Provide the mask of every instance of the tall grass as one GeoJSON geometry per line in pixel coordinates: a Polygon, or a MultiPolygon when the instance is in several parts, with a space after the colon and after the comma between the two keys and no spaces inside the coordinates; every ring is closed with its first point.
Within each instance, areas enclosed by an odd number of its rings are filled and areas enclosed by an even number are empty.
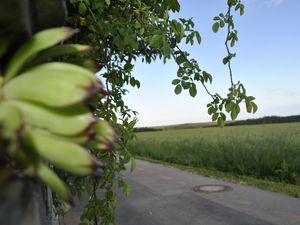
{"type": "Polygon", "coordinates": [[[151,158],[168,162],[197,167],[212,169],[260,178],[295,184],[300,184],[300,123],[292,123],[288,124],[254,125],[219,128],[179,129],[151,132],[138,133],[136,139],[130,144],[130,148],[135,155],[151,158]]]}

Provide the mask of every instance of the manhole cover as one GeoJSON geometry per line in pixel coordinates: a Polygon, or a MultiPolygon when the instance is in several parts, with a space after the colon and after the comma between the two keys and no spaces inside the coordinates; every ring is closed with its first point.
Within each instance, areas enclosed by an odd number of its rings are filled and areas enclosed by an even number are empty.
{"type": "Polygon", "coordinates": [[[194,191],[197,192],[213,193],[214,192],[222,192],[231,190],[231,187],[224,185],[217,185],[211,184],[213,185],[200,185],[193,188],[194,191]]]}

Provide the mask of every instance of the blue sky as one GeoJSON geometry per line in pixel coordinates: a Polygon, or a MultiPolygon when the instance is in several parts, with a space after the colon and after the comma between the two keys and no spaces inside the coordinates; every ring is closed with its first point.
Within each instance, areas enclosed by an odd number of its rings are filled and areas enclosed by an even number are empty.
{"type": "MultiPolygon", "coordinates": [[[[241,17],[236,17],[236,24],[239,34],[239,40],[234,50],[238,53],[233,62],[233,71],[235,81],[239,80],[245,85],[249,94],[255,96],[259,109],[255,115],[248,114],[243,111],[238,119],[252,118],[270,115],[289,115],[300,114],[300,13],[300,0],[244,0],[245,7],[245,14],[241,17]]],[[[210,99],[199,84],[198,89],[198,94],[194,99],[186,93],[175,95],[171,82],[176,76],[177,66],[172,62],[163,63],[158,61],[150,65],[137,63],[133,73],[141,82],[141,88],[137,90],[130,88],[130,92],[125,99],[128,105],[139,112],[139,119],[138,126],[151,126],[171,124],[211,121],[205,108],[210,99]]],[[[181,12],[174,17],[193,17],[196,27],[202,37],[202,45],[186,46],[181,46],[190,52],[192,56],[199,62],[200,67],[211,73],[214,77],[213,84],[208,86],[212,92],[226,93],[229,86],[228,70],[222,63],[222,59],[226,53],[224,44],[225,32],[223,31],[214,34],[211,29],[212,19],[217,13],[226,11],[226,0],[181,0],[181,12]]]]}

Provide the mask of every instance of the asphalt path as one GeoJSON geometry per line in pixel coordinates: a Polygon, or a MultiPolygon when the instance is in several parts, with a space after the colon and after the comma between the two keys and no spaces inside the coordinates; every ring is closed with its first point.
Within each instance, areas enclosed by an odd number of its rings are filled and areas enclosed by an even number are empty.
{"type": "MultiPolygon", "coordinates": [[[[128,172],[124,172],[120,175],[131,185],[132,193],[128,198],[119,192],[119,200],[117,212],[117,220],[119,225],[300,225],[300,199],[277,193],[270,192],[251,187],[241,184],[237,184],[201,176],[176,169],[143,161],[137,160],[137,169],[132,173],[128,172]],[[225,191],[213,192],[197,192],[193,189],[200,185],[220,185],[226,187],[225,191]]],[[[66,215],[62,224],[70,225],[78,224],[79,220],[80,212],[86,200],[82,199],[77,202],[77,206],[69,211],[66,215]]]]}

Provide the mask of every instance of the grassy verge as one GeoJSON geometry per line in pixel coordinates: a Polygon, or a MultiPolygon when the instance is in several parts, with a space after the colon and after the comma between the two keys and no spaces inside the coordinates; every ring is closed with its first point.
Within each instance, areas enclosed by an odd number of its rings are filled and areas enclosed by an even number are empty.
{"type": "Polygon", "coordinates": [[[270,191],[283,193],[295,197],[300,197],[300,186],[298,185],[275,182],[253,178],[253,177],[238,175],[232,173],[228,173],[222,172],[216,170],[212,170],[194,167],[171,163],[166,162],[145,157],[135,156],[135,158],[147,161],[153,163],[155,163],[180,169],[189,172],[195,173],[204,176],[216,178],[232,182],[237,183],[253,186],[262,189],[270,191]]]}

